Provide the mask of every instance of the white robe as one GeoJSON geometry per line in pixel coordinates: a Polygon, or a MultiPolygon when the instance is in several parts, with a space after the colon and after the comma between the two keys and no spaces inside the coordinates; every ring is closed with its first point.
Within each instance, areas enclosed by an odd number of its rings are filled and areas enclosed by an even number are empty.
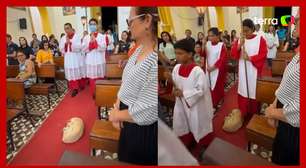
{"type": "Polygon", "coordinates": [[[279,41],[278,36],[275,32],[275,36],[271,33],[267,33],[266,32],[265,37],[267,44],[268,49],[267,58],[271,58],[272,59],[276,58],[277,51],[277,47],[279,47],[279,41]],[[273,47],[272,46],[274,47],[270,49],[269,48],[269,47],[273,47]],[[276,45],[274,46],[272,45],[276,45]]]}
{"type": "MultiPolygon", "coordinates": [[[[223,44],[223,42],[219,42],[217,45],[213,45],[212,46],[211,41],[208,41],[206,45],[207,53],[207,60],[206,64],[211,67],[211,66],[215,65],[215,64],[220,58],[221,53],[223,44]]],[[[209,73],[208,74],[210,78],[210,84],[211,90],[214,90],[215,86],[216,85],[219,73],[219,69],[217,67],[215,70],[209,73]]],[[[207,69],[207,66],[206,67],[207,69]]]]}
{"type": "Polygon", "coordinates": [[[181,64],[179,64],[174,67],[172,74],[173,80],[176,85],[178,89],[182,90],[183,94],[182,100],[176,96],[175,108],[174,106],[173,126],[174,132],[179,136],[185,135],[191,131],[194,136],[197,143],[202,138],[213,131],[212,121],[213,117],[213,108],[210,90],[207,77],[202,69],[198,66],[194,67],[190,74],[188,78],[183,77],[179,75],[178,71],[181,64]],[[186,101],[190,107],[188,109],[186,101]]]}
{"type": "MultiPolygon", "coordinates": [[[[256,95],[257,73],[257,68],[250,62],[252,61],[246,61],[247,68],[248,82],[249,98],[254,99],[256,99],[256,95]]],[[[245,70],[245,62],[242,56],[241,56],[239,60],[238,66],[239,66],[238,74],[239,78],[238,87],[238,93],[242,96],[246,98],[248,98],[247,92],[247,88],[245,70]]],[[[245,39],[245,50],[248,56],[250,56],[250,58],[253,56],[258,54],[260,45],[260,40],[262,36],[258,35],[255,35],[257,36],[251,39],[245,39]]],[[[243,54],[243,52],[240,53],[243,54]]]]}
{"type": "Polygon", "coordinates": [[[85,36],[83,40],[82,47],[83,45],[83,50],[86,54],[86,60],[85,58],[86,66],[86,76],[89,78],[94,79],[99,78],[103,78],[105,74],[106,62],[105,58],[106,44],[106,40],[105,35],[103,35],[100,33],[99,32],[96,38],[98,44],[98,48],[89,51],[90,35],[85,36]]]}
{"type": "Polygon", "coordinates": [[[65,51],[66,35],[61,38],[60,41],[59,48],[61,52],[64,56],[64,62],[65,76],[68,81],[73,80],[77,80],[85,77],[85,64],[84,59],[82,53],[82,48],[81,37],[76,34],[74,34],[73,38],[70,40],[72,44],[71,45],[71,51],[69,46],[67,49],[67,52],[65,51]]]}

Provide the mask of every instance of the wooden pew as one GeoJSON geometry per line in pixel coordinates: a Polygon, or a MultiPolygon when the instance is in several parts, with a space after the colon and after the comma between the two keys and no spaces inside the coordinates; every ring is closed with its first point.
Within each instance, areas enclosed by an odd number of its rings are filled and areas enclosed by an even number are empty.
{"type": "Polygon", "coordinates": [[[24,81],[14,78],[8,78],[6,81],[6,93],[7,99],[8,101],[12,101],[17,103],[21,102],[22,103],[22,107],[12,106],[7,105],[6,114],[6,120],[7,126],[8,136],[10,140],[12,149],[15,150],[15,148],[13,138],[11,132],[11,121],[16,117],[20,115],[24,115],[24,117],[29,118],[32,125],[34,126],[31,116],[28,111],[25,99],[24,81]]]}
{"type": "MultiPolygon", "coordinates": [[[[101,149],[106,150],[110,152],[117,152],[117,147],[119,136],[119,131],[114,128],[113,129],[112,123],[107,121],[97,120],[93,126],[90,133],[90,146],[95,156],[95,150],[97,149],[101,149]]],[[[97,107],[98,105],[98,113],[99,119],[103,119],[102,118],[100,114],[100,108],[105,106],[106,110],[110,107],[114,107],[113,106],[117,99],[117,94],[120,88],[121,82],[121,80],[98,80],[96,81],[95,98],[95,103],[97,107]]]]}
{"type": "Polygon", "coordinates": [[[58,164],[58,165],[63,166],[114,166],[118,165],[123,166],[131,166],[133,165],[125,162],[121,162],[116,160],[109,160],[105,159],[102,157],[97,157],[87,156],[83,154],[70,151],[65,150],[60,160],[58,164]]]}
{"type": "Polygon", "coordinates": [[[278,88],[281,81],[281,78],[271,77],[262,77],[257,79],[256,95],[256,99],[258,102],[270,104],[274,101],[275,96],[275,92],[277,88],[278,88]]]}
{"type": "Polygon", "coordinates": [[[106,72],[105,77],[108,79],[121,79],[123,71],[123,69],[121,69],[118,65],[118,63],[107,63],[106,66],[106,72]]]}
{"type": "Polygon", "coordinates": [[[292,59],[295,54],[294,52],[277,52],[276,58],[279,59],[290,60],[288,61],[292,60],[292,59]]]}
{"type": "Polygon", "coordinates": [[[106,57],[106,63],[109,64],[109,63],[112,64],[119,64],[117,63],[121,60],[125,60],[128,59],[128,55],[126,54],[113,54],[113,55],[106,57]]]}
{"type": "Polygon", "coordinates": [[[272,62],[272,75],[273,77],[278,76],[283,76],[283,74],[288,63],[288,60],[284,59],[273,59],[272,62]]]}
{"type": "Polygon", "coordinates": [[[244,150],[229,143],[218,138],[215,138],[205,151],[203,157],[203,161],[199,164],[204,165],[209,165],[230,166],[261,166],[265,165],[266,166],[270,166],[274,165],[273,163],[269,162],[269,161],[252,154],[244,150]]]}
{"type": "Polygon", "coordinates": [[[19,73],[19,66],[17,65],[10,65],[6,66],[6,77],[9,78],[15,78],[19,73]]]}
{"type": "MultiPolygon", "coordinates": [[[[28,94],[33,95],[43,95],[47,97],[48,101],[49,108],[51,107],[50,96],[49,96],[52,90],[52,85],[53,87],[54,85],[59,98],[59,94],[56,82],[52,83],[37,83],[33,85],[29,88],[29,90],[28,94]]],[[[54,78],[55,80],[55,65],[53,64],[46,64],[44,65],[43,65],[39,68],[37,65],[35,66],[36,74],[38,78],[54,78]]]]}
{"type": "Polygon", "coordinates": [[[96,153],[96,149],[100,149],[108,151],[113,153],[118,152],[118,144],[120,133],[120,131],[113,127],[111,122],[110,121],[102,120],[96,120],[91,130],[90,135],[90,141],[89,139],[90,148],[93,152],[93,155],[97,154],[96,153]]]}
{"type": "MultiPolygon", "coordinates": [[[[274,138],[276,134],[276,129],[270,126],[267,121],[267,120],[268,119],[261,115],[254,114],[252,118],[249,122],[246,128],[246,135],[248,142],[248,149],[250,152],[251,148],[251,144],[254,143],[260,146],[264,147],[269,150],[272,150],[272,146],[274,138]]],[[[278,88],[281,81],[281,79],[279,78],[267,77],[261,77],[263,78],[258,78],[257,83],[256,95],[256,99],[258,102],[270,104],[274,102],[275,96],[275,92],[277,88],[278,88]]]]}
{"type": "Polygon", "coordinates": [[[58,57],[54,57],[54,63],[56,67],[55,75],[56,79],[63,80],[67,80],[65,79],[64,66],[64,57],[62,56],[58,57]]]}

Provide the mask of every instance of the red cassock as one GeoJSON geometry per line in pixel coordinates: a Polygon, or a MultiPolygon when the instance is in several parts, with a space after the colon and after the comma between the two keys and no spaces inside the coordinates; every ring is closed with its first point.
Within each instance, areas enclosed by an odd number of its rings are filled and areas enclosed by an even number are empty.
{"type": "Polygon", "coordinates": [[[245,63],[242,57],[242,53],[238,45],[239,41],[238,40],[234,42],[232,47],[231,52],[232,57],[239,60],[239,65],[238,97],[238,105],[244,117],[248,116],[252,116],[253,114],[258,112],[259,108],[259,104],[256,100],[256,85],[257,77],[261,76],[262,69],[264,65],[267,55],[267,45],[265,39],[261,37],[254,34],[251,38],[246,38],[245,43],[245,50],[250,59],[246,61],[247,69],[247,78],[245,71],[245,63]],[[249,94],[247,97],[247,82],[248,81],[249,94]]]}

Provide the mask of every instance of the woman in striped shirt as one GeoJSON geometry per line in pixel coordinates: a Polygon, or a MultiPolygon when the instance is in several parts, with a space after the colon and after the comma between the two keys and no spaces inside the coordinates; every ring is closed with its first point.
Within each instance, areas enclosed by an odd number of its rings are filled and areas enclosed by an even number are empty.
{"type": "MultiPolygon", "coordinates": [[[[265,110],[265,115],[268,119],[269,124],[277,128],[277,132],[276,136],[274,140],[272,154],[272,161],[277,164],[282,165],[299,165],[299,159],[300,147],[299,143],[300,131],[299,126],[300,128],[300,57],[299,52],[297,54],[287,66],[285,71],[283,75],[283,78],[279,87],[275,92],[276,98],[272,104],[265,110]]],[[[299,19],[295,17],[296,30],[299,35],[299,19]]]]}
{"type": "Polygon", "coordinates": [[[122,161],[142,165],[157,165],[157,128],[158,108],[157,85],[157,53],[155,49],[157,42],[157,26],[158,16],[156,7],[132,7],[130,13],[130,17],[127,21],[133,39],[135,39],[139,45],[129,59],[122,76],[122,84],[118,94],[118,98],[113,110],[110,113],[109,120],[113,122],[114,127],[120,129],[120,134],[118,154],[119,161],[122,161]]]}

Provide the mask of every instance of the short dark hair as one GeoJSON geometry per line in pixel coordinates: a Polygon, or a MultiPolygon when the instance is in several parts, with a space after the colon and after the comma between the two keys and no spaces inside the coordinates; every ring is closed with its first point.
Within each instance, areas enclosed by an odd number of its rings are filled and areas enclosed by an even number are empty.
{"type": "Polygon", "coordinates": [[[209,29],[208,32],[210,32],[217,36],[219,35],[219,29],[217,27],[213,27],[209,29]]]}
{"type": "Polygon", "coordinates": [[[181,49],[187,52],[191,52],[192,54],[192,56],[195,52],[194,51],[194,47],[195,49],[194,42],[193,44],[190,40],[186,39],[183,39],[178,41],[174,44],[174,48],[177,49],[181,49]]]}
{"type": "Polygon", "coordinates": [[[243,19],[242,25],[249,28],[254,31],[255,30],[255,26],[253,21],[250,19],[245,19],[244,21],[243,19]]]}
{"type": "Polygon", "coordinates": [[[50,47],[50,45],[48,41],[45,40],[41,42],[40,45],[40,49],[44,49],[44,44],[46,44],[47,42],[49,49],[50,47]]]}
{"type": "Polygon", "coordinates": [[[94,21],[97,25],[98,23],[97,19],[93,18],[92,17],[89,21],[89,23],[93,21],[93,23],[94,21]]]}
{"type": "Polygon", "coordinates": [[[35,36],[37,37],[37,34],[33,33],[32,36],[32,37],[35,36]]]}
{"type": "Polygon", "coordinates": [[[9,34],[8,34],[5,36],[11,40],[12,38],[13,37],[9,34]]]}
{"type": "Polygon", "coordinates": [[[70,23],[65,23],[64,26],[70,26],[68,27],[72,28],[72,24],[70,23]]]}
{"type": "Polygon", "coordinates": [[[22,48],[18,48],[16,52],[16,56],[18,53],[24,53],[22,54],[26,55],[24,50],[22,48]]]}
{"type": "Polygon", "coordinates": [[[186,29],[185,32],[190,31],[188,32],[193,32],[189,29],[186,29]]]}

